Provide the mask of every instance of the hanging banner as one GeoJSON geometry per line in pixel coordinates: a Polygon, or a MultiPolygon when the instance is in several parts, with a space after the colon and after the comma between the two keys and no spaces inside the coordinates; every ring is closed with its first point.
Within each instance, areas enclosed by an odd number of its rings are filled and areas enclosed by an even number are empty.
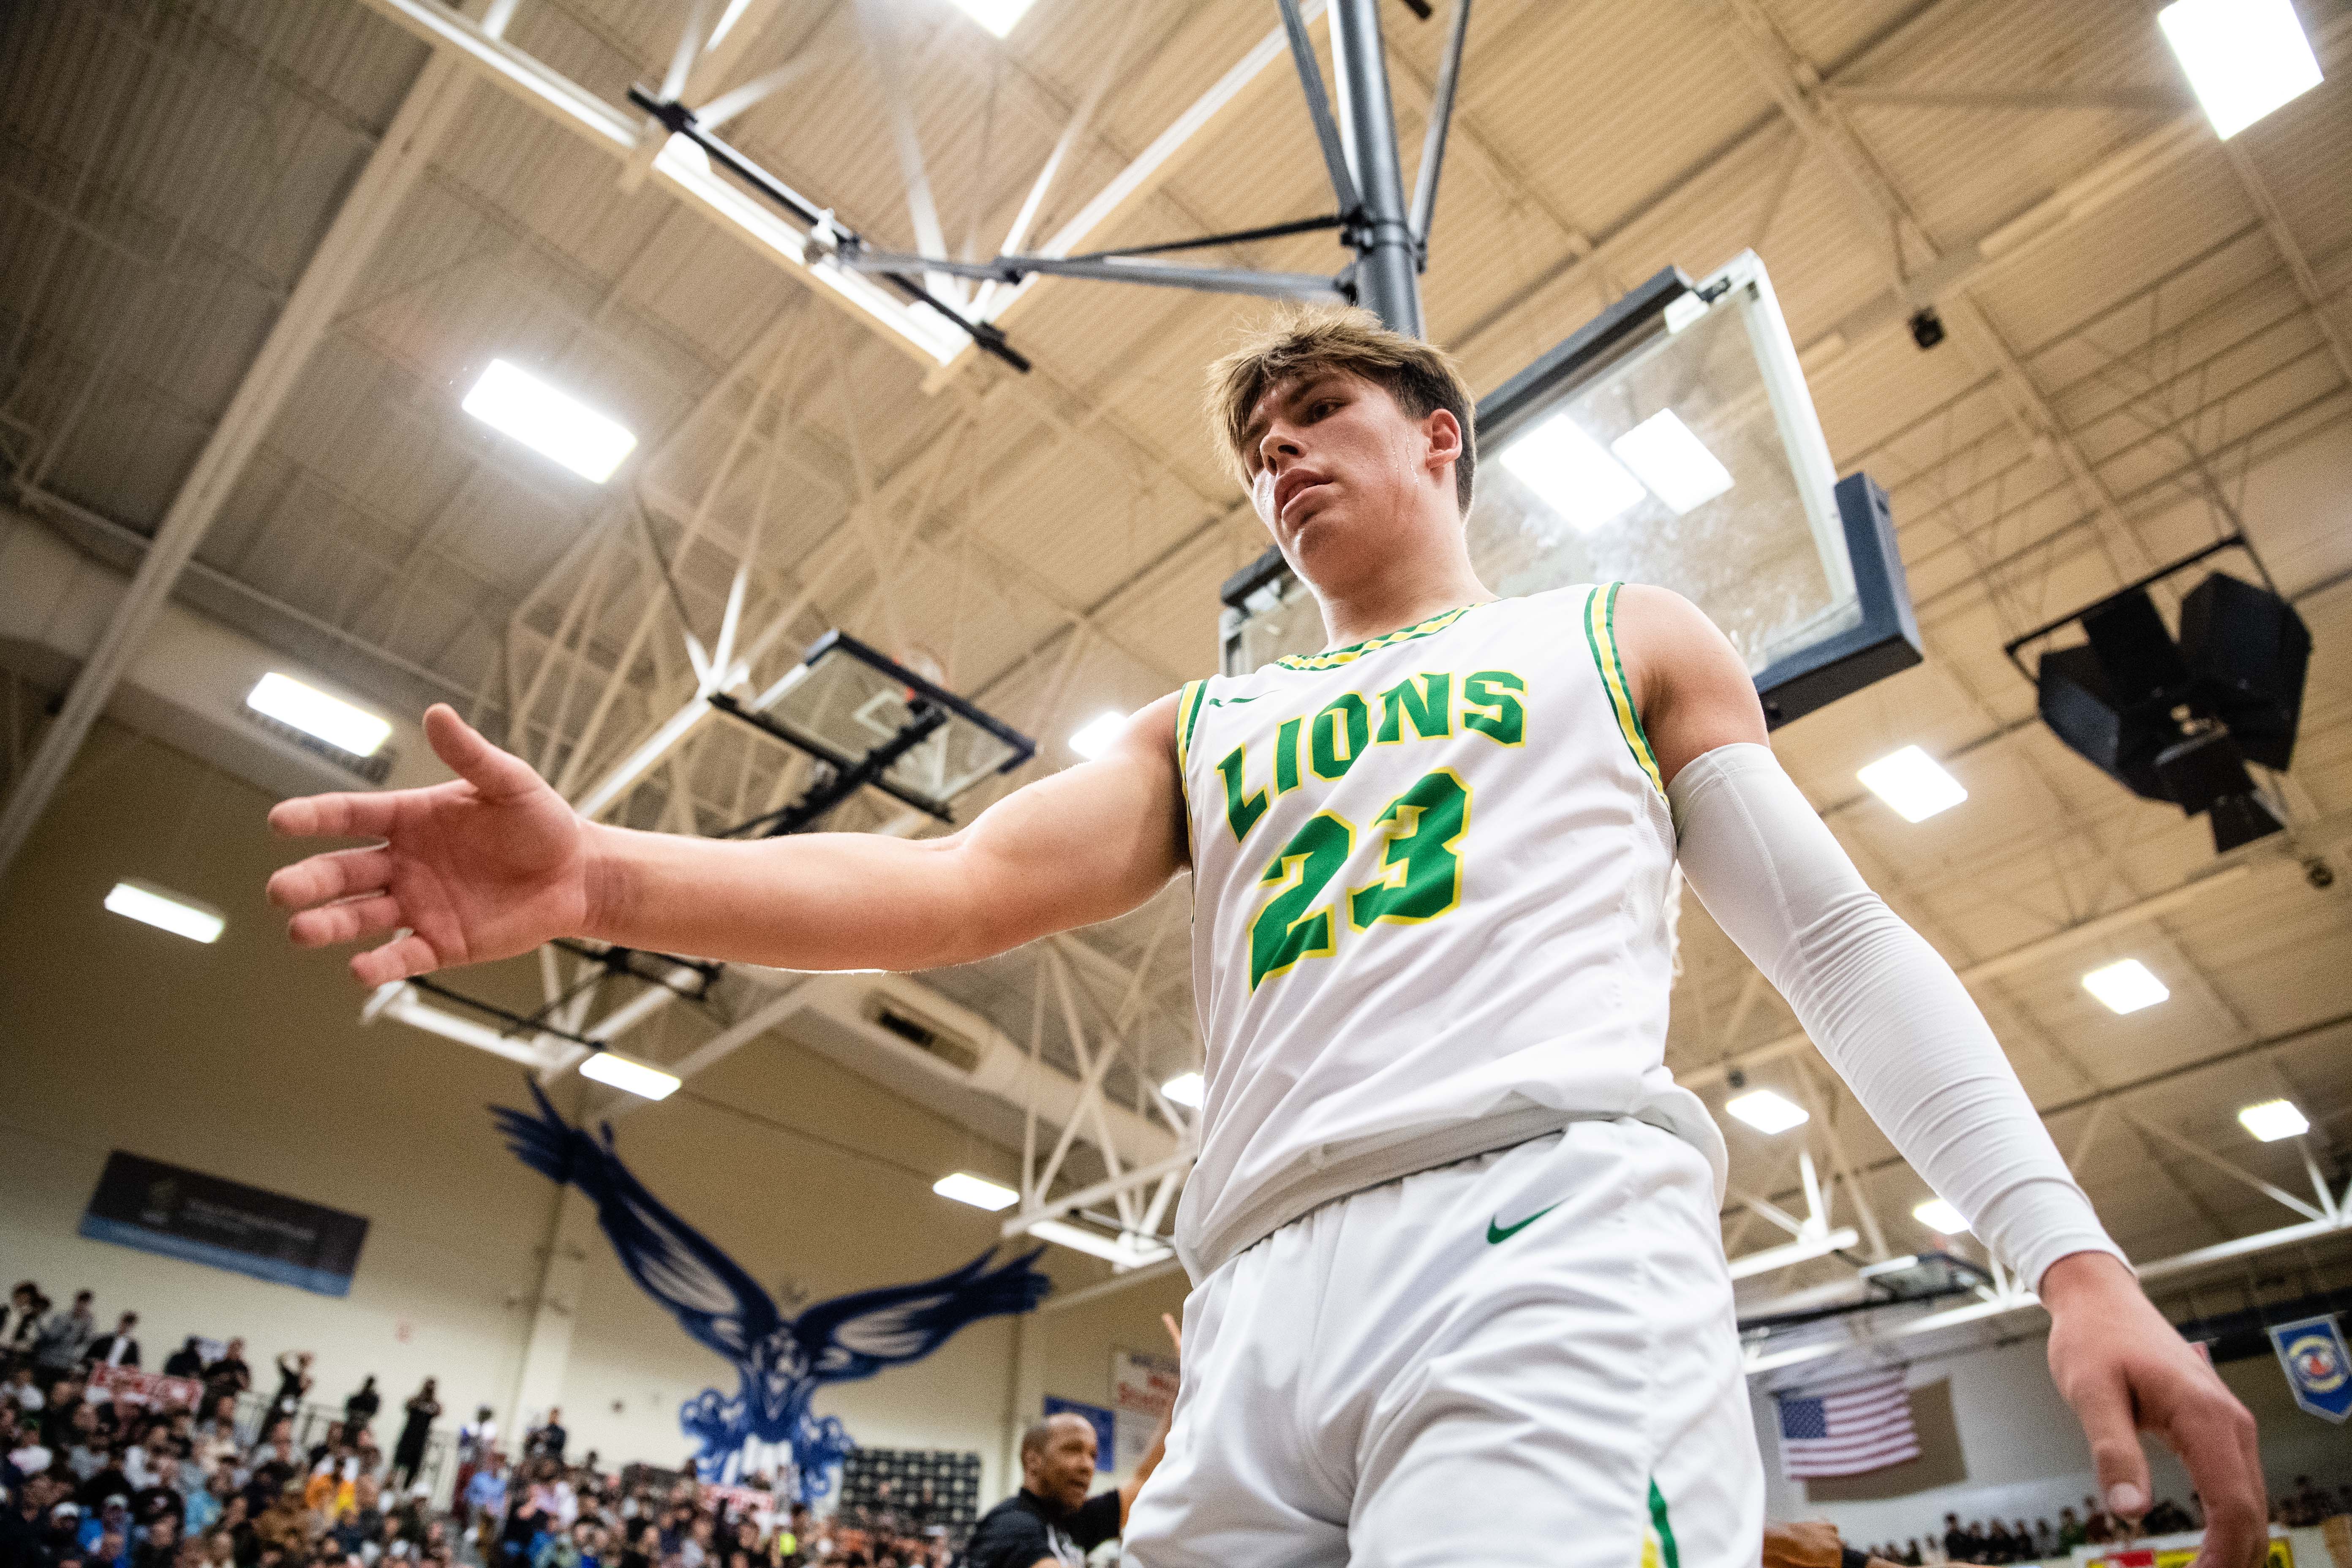
{"type": "Polygon", "coordinates": [[[1174,1357],[1114,1349],[1111,1368],[1112,1406],[1118,1454],[1130,1465],[1140,1458],[1148,1450],[1171,1409],[1176,1396],[1179,1365],[1174,1357]]]}
{"type": "Polygon", "coordinates": [[[2352,1413],[2352,1355],[2333,1313],[2270,1327],[2268,1331],[2298,1406],[2332,1423],[2343,1424],[2352,1413]]]}
{"type": "Polygon", "coordinates": [[[366,1218],[117,1150],[110,1154],[78,1231],[82,1236],[335,1297],[346,1296],[369,1224],[366,1218]]]}

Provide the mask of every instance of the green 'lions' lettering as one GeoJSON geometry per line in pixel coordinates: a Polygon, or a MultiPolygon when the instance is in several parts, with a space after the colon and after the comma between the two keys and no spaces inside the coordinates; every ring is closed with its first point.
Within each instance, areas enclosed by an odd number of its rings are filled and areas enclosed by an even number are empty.
{"type": "Polygon", "coordinates": [[[1482,670],[1467,676],[1463,684],[1465,727],[1486,734],[1505,746],[1517,746],[1524,742],[1525,709],[1517,693],[1524,694],[1527,683],[1517,674],[1498,670],[1482,670]]]}
{"type": "Polygon", "coordinates": [[[1370,739],[1370,709],[1365,698],[1357,692],[1347,692],[1333,700],[1314,716],[1310,732],[1313,772],[1321,778],[1335,781],[1344,776],[1368,746],[1370,739]]]}
{"type": "Polygon", "coordinates": [[[1260,878],[1261,885],[1287,884],[1269,900],[1249,925],[1251,990],[1264,980],[1286,972],[1306,957],[1329,956],[1336,952],[1338,926],[1336,908],[1311,909],[1352,851],[1354,834],[1351,825],[1335,814],[1321,811],[1303,824],[1260,878]]]}
{"type": "Polygon", "coordinates": [[[1419,739],[1446,738],[1453,733],[1450,674],[1423,671],[1379,695],[1385,712],[1375,742],[1383,744],[1402,742],[1404,724],[1408,722],[1419,739]]]}
{"type": "Polygon", "coordinates": [[[1462,897],[1463,869],[1457,847],[1468,828],[1471,790],[1452,768],[1441,768],[1426,774],[1388,805],[1373,825],[1385,832],[1381,878],[1350,894],[1349,915],[1352,926],[1360,931],[1381,921],[1412,925],[1433,920],[1456,908],[1462,897]]]}
{"type": "Polygon", "coordinates": [[[1279,795],[1297,788],[1300,783],[1298,751],[1304,720],[1293,718],[1282,722],[1279,728],[1276,751],[1275,793],[1279,795]]]}
{"type": "Polygon", "coordinates": [[[1244,774],[1246,749],[1245,743],[1227,754],[1217,765],[1224,784],[1227,820],[1238,844],[1267,810],[1270,803],[1264,788],[1244,795],[1244,774]]]}

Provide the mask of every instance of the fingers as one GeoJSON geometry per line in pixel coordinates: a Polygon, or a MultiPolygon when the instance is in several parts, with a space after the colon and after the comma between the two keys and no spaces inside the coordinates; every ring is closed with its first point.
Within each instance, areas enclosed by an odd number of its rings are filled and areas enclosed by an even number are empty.
{"type": "Polygon", "coordinates": [[[1182,1347],[1182,1332],[1180,1323],[1171,1313],[1163,1312],[1160,1317],[1181,1360],[1182,1347]]]}
{"type": "Polygon", "coordinates": [[[281,836],[382,837],[390,833],[396,809],[392,795],[380,794],[340,793],[297,798],[279,803],[268,815],[269,826],[281,836]]]}
{"type": "Polygon", "coordinates": [[[520,759],[496,747],[467,724],[446,703],[436,703],[426,710],[424,724],[427,739],[441,760],[488,799],[502,799],[523,794],[541,785],[538,774],[520,759]]]}
{"type": "Polygon", "coordinates": [[[299,910],[386,888],[390,880],[394,858],[389,849],[382,846],[317,855],[273,873],[266,887],[267,897],[280,908],[299,910]]]}
{"type": "Polygon", "coordinates": [[[362,984],[371,989],[384,984],[431,972],[440,965],[432,946],[412,932],[375,949],[355,955],[351,962],[352,972],[362,984]]]}
{"type": "Polygon", "coordinates": [[[316,947],[349,942],[397,929],[402,923],[399,902],[389,894],[379,893],[304,910],[289,921],[289,934],[297,946],[316,947]]]}
{"type": "Polygon", "coordinates": [[[2149,1482],[2147,1460],[2137,1437],[2131,1397],[2120,1366],[2111,1365],[2063,1390],[2082,1424],[2091,1449],[2101,1498],[2111,1513],[2136,1522],[2149,1507],[2149,1482]]]}
{"type": "Polygon", "coordinates": [[[2254,1440],[2254,1420],[2231,1394],[2216,1387],[2213,1398],[2200,1399],[2176,1413],[2163,1435],[2179,1455],[2207,1510],[2205,1541],[2192,1568],[2253,1568],[2268,1552],[2268,1507],[2254,1440]]]}

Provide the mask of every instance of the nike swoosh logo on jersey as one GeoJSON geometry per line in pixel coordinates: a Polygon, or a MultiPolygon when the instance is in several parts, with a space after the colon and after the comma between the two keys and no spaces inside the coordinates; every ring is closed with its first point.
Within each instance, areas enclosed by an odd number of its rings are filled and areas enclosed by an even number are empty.
{"type": "Polygon", "coordinates": [[[1235,699],[1208,699],[1209,706],[1242,705],[1258,700],[1266,694],[1262,693],[1253,697],[1235,699]]]}
{"type": "Polygon", "coordinates": [[[1510,1226],[1503,1227],[1491,1218],[1486,1235],[1486,1240],[1490,1245],[1498,1244],[1508,1239],[1559,1206],[1557,1203],[1532,1215],[1510,1226]]]}

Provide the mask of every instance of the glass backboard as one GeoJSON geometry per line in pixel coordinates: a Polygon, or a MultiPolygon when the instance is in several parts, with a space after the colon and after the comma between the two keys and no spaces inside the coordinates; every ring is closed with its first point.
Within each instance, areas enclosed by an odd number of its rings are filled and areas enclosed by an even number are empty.
{"type": "Polygon", "coordinates": [[[1034,741],[854,637],[835,630],[811,646],[802,661],[746,707],[748,718],[842,772],[889,742],[918,718],[918,704],[944,714],[946,721],[884,771],[875,785],[917,809],[948,820],[950,803],[987,775],[1018,767],[1034,753],[1034,741]]]}
{"type": "MultiPolygon", "coordinates": [[[[1698,284],[1669,268],[1484,399],[1477,409],[1478,494],[1466,525],[1473,563],[1496,593],[1515,597],[1575,583],[1630,581],[1674,588],[1706,611],[1746,658],[1776,722],[1822,704],[1919,657],[1883,500],[1866,480],[1843,494],[1761,261],[1745,253],[1698,284]]],[[[1323,626],[1313,596],[1272,552],[1225,584],[1223,668],[1235,673],[1323,646],[1323,626]]]]}

